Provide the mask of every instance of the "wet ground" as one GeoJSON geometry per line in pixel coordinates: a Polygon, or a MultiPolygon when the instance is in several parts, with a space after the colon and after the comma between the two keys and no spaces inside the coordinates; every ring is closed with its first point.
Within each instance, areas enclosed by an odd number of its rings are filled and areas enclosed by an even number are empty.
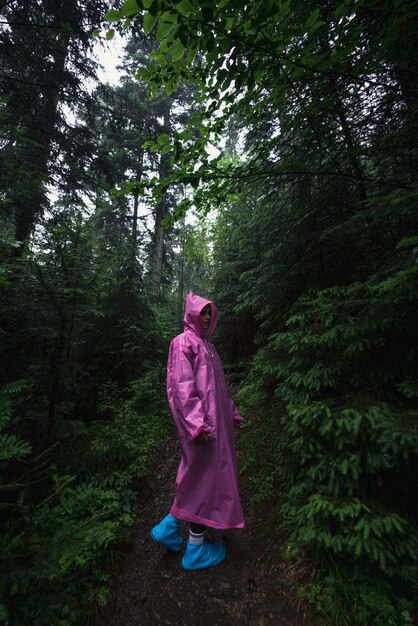
{"type": "MultiPolygon", "coordinates": [[[[301,626],[308,624],[306,604],[297,598],[298,581],[307,576],[307,570],[303,564],[291,565],[282,558],[282,541],[278,538],[267,542],[265,537],[266,515],[269,510],[268,504],[250,505],[249,490],[245,480],[241,479],[241,495],[245,518],[246,528],[242,530],[221,531],[207,530],[208,541],[223,541],[227,548],[227,556],[224,562],[213,568],[196,572],[185,572],[181,566],[181,554],[172,554],[149,536],[149,529],[168,513],[174,494],[174,483],[180,456],[176,435],[172,433],[160,446],[156,452],[151,475],[145,490],[140,494],[137,519],[133,527],[134,541],[120,561],[115,576],[115,585],[100,620],[100,626],[215,626],[219,625],[260,626],[274,625],[301,626]]],[[[187,539],[187,524],[182,523],[180,533],[187,539]]]]}

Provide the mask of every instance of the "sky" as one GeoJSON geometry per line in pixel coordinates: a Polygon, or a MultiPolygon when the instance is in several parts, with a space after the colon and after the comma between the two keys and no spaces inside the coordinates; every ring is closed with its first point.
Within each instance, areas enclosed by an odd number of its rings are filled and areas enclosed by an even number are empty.
{"type": "Polygon", "coordinates": [[[103,68],[98,70],[98,77],[101,82],[116,85],[119,81],[120,74],[116,68],[116,66],[120,63],[123,52],[123,38],[116,32],[113,39],[102,43],[98,41],[94,49],[95,55],[98,61],[102,64],[103,68]]]}
{"type": "MultiPolygon", "coordinates": [[[[123,38],[116,32],[114,38],[109,41],[102,40],[95,45],[94,54],[97,59],[103,68],[98,69],[97,75],[100,82],[115,85],[119,82],[121,74],[116,68],[120,64],[123,54],[124,42],[123,38]]],[[[196,223],[197,219],[190,210],[186,216],[186,223],[192,224],[196,223]]],[[[149,213],[149,207],[145,204],[140,207],[140,214],[149,213]]],[[[216,156],[219,154],[219,150],[213,147],[209,146],[209,152],[216,156]]],[[[150,217],[147,221],[148,228],[152,228],[152,221],[150,217]]]]}

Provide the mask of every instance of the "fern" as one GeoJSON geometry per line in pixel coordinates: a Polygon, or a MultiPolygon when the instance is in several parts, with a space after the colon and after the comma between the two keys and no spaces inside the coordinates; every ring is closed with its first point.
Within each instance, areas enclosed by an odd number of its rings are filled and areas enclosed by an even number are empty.
{"type": "Polygon", "coordinates": [[[9,460],[15,457],[23,457],[29,455],[31,452],[31,447],[29,443],[21,439],[14,434],[10,434],[0,433],[0,461],[9,460]]]}
{"type": "Polygon", "coordinates": [[[158,366],[132,385],[130,398],[123,400],[112,385],[105,384],[100,394],[103,411],[110,419],[79,427],[62,425],[61,430],[72,444],[65,449],[50,448],[32,456],[30,445],[12,432],[12,395],[25,389],[19,385],[9,386],[0,393],[0,456],[4,491],[11,494],[9,499],[3,498],[2,507],[6,514],[0,540],[0,550],[10,567],[0,577],[0,615],[3,610],[4,622],[45,626],[55,622],[68,626],[87,622],[96,604],[104,604],[109,590],[109,567],[121,547],[129,540],[137,504],[134,484],[148,472],[147,465],[151,451],[172,423],[167,415],[162,368],[158,366]]]}
{"type": "Polygon", "coordinates": [[[10,427],[12,416],[12,404],[10,396],[23,390],[26,386],[25,381],[17,381],[4,386],[0,391],[0,461],[7,461],[17,457],[23,457],[28,456],[31,452],[31,445],[13,433],[4,432],[10,427]]]}

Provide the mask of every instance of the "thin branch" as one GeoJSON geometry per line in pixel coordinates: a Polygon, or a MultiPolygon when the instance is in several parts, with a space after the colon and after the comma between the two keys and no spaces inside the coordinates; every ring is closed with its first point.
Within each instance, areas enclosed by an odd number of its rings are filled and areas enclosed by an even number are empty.
{"type": "Polygon", "coordinates": [[[64,323],[66,319],[65,313],[62,311],[61,307],[58,302],[48,285],[43,275],[41,268],[38,263],[36,267],[38,276],[42,285],[44,288],[50,300],[54,306],[62,322],[64,323]]]}
{"type": "MultiPolygon", "coordinates": [[[[378,179],[366,176],[359,177],[352,173],[341,171],[333,171],[327,170],[314,172],[306,170],[280,171],[273,170],[267,171],[264,170],[240,174],[235,171],[230,174],[226,173],[214,174],[209,174],[205,180],[220,179],[230,179],[234,180],[239,179],[243,180],[261,177],[266,178],[280,176],[303,176],[314,177],[318,176],[331,177],[336,177],[341,176],[356,181],[360,180],[375,183],[387,184],[397,188],[409,190],[415,187],[398,181],[393,181],[385,179],[378,179]]],[[[194,180],[204,177],[195,176],[186,177],[178,183],[181,184],[190,180],[194,180]]]]}
{"type": "Polygon", "coordinates": [[[57,85],[47,84],[29,81],[24,79],[20,79],[16,77],[9,76],[4,74],[0,74],[0,79],[5,79],[13,82],[17,82],[37,87],[43,87],[56,90],[58,89],[57,85]]]}
{"type": "Polygon", "coordinates": [[[302,97],[297,90],[280,61],[278,61],[280,67],[282,72],[285,77],[286,81],[290,87],[304,112],[308,123],[311,129],[314,134],[321,149],[330,159],[339,172],[342,174],[340,167],[338,163],[334,157],[321,141],[321,138],[311,118],[311,116],[304,102],[302,97]]]}
{"type": "Polygon", "coordinates": [[[5,4],[0,7],[0,10],[2,10],[11,5],[15,0],[9,0],[9,1],[5,3],[5,4]]]}
{"type": "MultiPolygon", "coordinates": [[[[236,32],[227,32],[215,24],[210,24],[214,31],[229,38],[230,39],[244,45],[250,49],[257,50],[265,56],[269,56],[280,62],[284,61],[289,63],[300,69],[304,69],[314,74],[321,74],[326,76],[341,77],[349,78],[355,82],[359,82],[382,87],[395,91],[401,91],[401,88],[397,85],[377,81],[369,77],[365,76],[355,75],[348,72],[323,69],[310,66],[295,60],[283,54],[278,54],[271,50],[265,48],[253,42],[250,42],[237,36],[236,32]]],[[[203,20],[187,18],[190,20],[202,25],[208,25],[203,20]]]]}
{"type": "Polygon", "coordinates": [[[6,24],[10,26],[38,27],[62,30],[63,26],[57,26],[50,24],[44,24],[28,22],[13,22],[6,20],[0,20],[0,24],[6,24]]]}
{"type": "Polygon", "coordinates": [[[35,550],[33,550],[26,554],[21,554],[9,555],[0,557],[0,560],[4,561],[11,560],[18,558],[26,559],[29,557],[39,553],[53,545],[60,543],[65,540],[78,541],[78,538],[74,537],[74,534],[90,523],[105,516],[109,514],[109,511],[103,511],[105,512],[98,513],[85,520],[84,522],[74,529],[73,528],[72,533],[67,533],[47,543],[41,545],[35,550]]]}

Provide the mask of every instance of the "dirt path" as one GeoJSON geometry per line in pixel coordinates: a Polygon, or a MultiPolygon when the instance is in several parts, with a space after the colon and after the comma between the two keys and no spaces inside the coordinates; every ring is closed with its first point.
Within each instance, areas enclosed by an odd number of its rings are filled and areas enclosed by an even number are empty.
{"type": "MultiPolygon", "coordinates": [[[[174,433],[160,446],[147,489],[140,496],[137,520],[134,525],[134,541],[119,565],[116,583],[100,621],[100,626],[198,626],[215,625],[263,626],[272,625],[303,626],[306,622],[304,606],[295,600],[293,585],[286,572],[286,566],[280,555],[280,542],[272,543],[273,558],[266,556],[266,540],[262,537],[263,519],[262,507],[254,507],[249,504],[248,489],[245,481],[241,479],[241,494],[246,524],[245,530],[219,531],[209,530],[206,537],[211,541],[223,541],[227,547],[227,559],[215,568],[188,573],[181,568],[181,555],[171,553],[152,539],[149,534],[150,528],[168,513],[174,494],[174,482],[180,456],[177,440],[174,433]]],[[[185,522],[181,527],[182,538],[187,539],[187,526],[185,522]]]]}

